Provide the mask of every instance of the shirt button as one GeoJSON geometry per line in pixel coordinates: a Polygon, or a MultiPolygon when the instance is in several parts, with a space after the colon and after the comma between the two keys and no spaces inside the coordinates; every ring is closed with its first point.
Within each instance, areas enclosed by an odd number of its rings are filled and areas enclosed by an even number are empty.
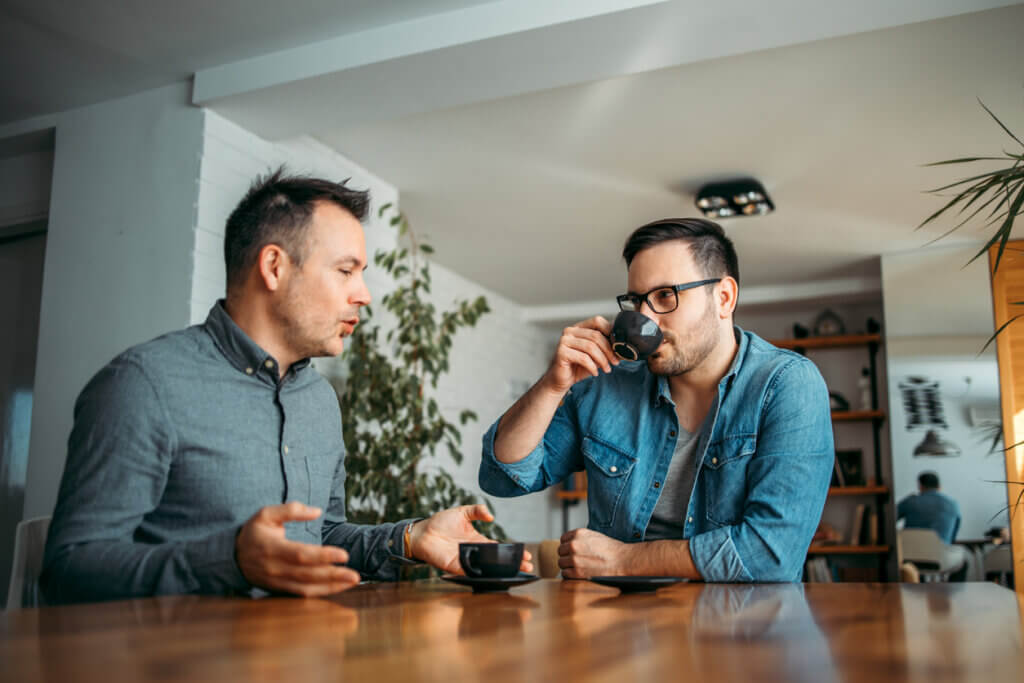
{"type": "Polygon", "coordinates": [[[269,359],[265,361],[265,367],[269,369],[271,369],[275,366],[273,361],[269,359]]]}
{"type": "Polygon", "coordinates": [[[660,482],[656,482],[658,481],[654,482],[654,488],[660,488],[660,482]]]}
{"type": "Polygon", "coordinates": [[[717,457],[713,457],[711,462],[713,463],[711,464],[717,464],[717,457]]]}
{"type": "Polygon", "coordinates": [[[669,432],[669,437],[675,437],[676,435],[676,431],[673,430],[669,432]]]}
{"type": "Polygon", "coordinates": [[[633,536],[634,538],[638,538],[638,540],[642,536],[640,532],[635,532],[633,536]]]}
{"type": "Polygon", "coordinates": [[[615,466],[610,466],[609,470],[612,474],[613,473],[617,472],[617,467],[615,466]]]}
{"type": "Polygon", "coordinates": [[[687,520],[690,523],[692,523],[693,519],[691,515],[687,520]]]}
{"type": "Polygon", "coordinates": [[[254,371],[252,367],[247,367],[245,370],[246,374],[251,375],[252,375],[254,371]]]}
{"type": "Polygon", "coordinates": [[[289,452],[289,447],[286,445],[284,445],[283,450],[285,454],[288,454],[289,452]]]}

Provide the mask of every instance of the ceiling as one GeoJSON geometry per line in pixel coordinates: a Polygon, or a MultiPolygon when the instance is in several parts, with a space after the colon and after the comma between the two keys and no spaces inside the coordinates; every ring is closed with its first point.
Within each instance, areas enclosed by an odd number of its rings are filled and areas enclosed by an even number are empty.
{"type": "Polygon", "coordinates": [[[199,70],[329,38],[360,32],[402,21],[481,4],[488,0],[290,0],[176,0],[172,2],[141,2],[129,0],[0,0],[0,119],[2,123],[99,102],[186,79],[199,70]]]}
{"type": "MultiPolygon", "coordinates": [[[[539,0],[346,2],[340,17],[337,2],[186,2],[148,6],[146,13],[129,11],[134,4],[86,0],[66,10],[57,0],[5,2],[0,10],[0,122],[95,101],[196,74],[196,101],[270,139],[311,134],[396,186],[415,228],[430,235],[438,262],[532,309],[607,301],[624,288],[621,243],[634,227],[659,217],[696,215],[692,195],[703,182],[742,173],[760,178],[778,207],[770,216],[722,221],[739,250],[744,290],[814,289],[877,281],[879,254],[918,248],[938,233],[913,230],[941,201],[921,192],[958,176],[955,168],[922,168],[923,163],[977,153],[997,153],[1013,144],[976,103],[979,96],[1016,131],[1024,131],[1024,4],[970,13],[970,9],[1008,4],[987,0],[819,2],[778,0],[772,16],[751,16],[749,0],[722,0],[712,6],[693,0],[601,0],[550,4],[539,0]]],[[[949,244],[983,239],[966,228],[949,239],[949,244]]]]}
{"type": "MultiPolygon", "coordinates": [[[[722,221],[740,253],[743,284],[759,287],[856,276],[876,272],[878,254],[921,247],[931,236],[913,230],[941,201],[920,192],[957,177],[958,169],[922,168],[923,163],[978,153],[998,153],[1013,143],[976,103],[978,96],[1014,129],[1024,132],[1024,6],[998,10],[763,51],[415,115],[395,121],[315,131],[320,138],[398,186],[411,221],[432,235],[439,261],[525,305],[607,299],[622,291],[625,278],[619,251],[632,228],[661,217],[696,215],[693,194],[704,181],[746,173],[759,178],[775,201],[775,214],[722,221]]],[[[964,229],[949,241],[978,239],[979,235],[964,229]]]]}

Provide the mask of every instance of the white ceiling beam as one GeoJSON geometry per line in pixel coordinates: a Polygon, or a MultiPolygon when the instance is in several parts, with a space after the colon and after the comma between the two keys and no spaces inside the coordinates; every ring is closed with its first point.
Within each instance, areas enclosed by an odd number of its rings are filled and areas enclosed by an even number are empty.
{"type": "Polygon", "coordinates": [[[271,140],[393,119],[431,111],[717,58],[1017,4],[1006,0],[794,0],[754,3],[749,0],[673,0],[669,1],[613,0],[551,2],[547,0],[505,0],[396,24],[199,71],[195,75],[193,103],[211,108],[237,123],[271,140]]]}

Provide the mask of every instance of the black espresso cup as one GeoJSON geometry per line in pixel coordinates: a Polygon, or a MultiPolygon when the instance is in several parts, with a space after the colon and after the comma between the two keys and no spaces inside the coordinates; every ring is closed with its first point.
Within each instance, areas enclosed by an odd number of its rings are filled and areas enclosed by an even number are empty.
{"type": "Polygon", "coordinates": [[[459,543],[459,562],[466,575],[475,578],[503,578],[514,577],[519,573],[524,551],[524,543],[459,543]]]}
{"type": "Polygon", "coordinates": [[[610,337],[612,348],[616,355],[625,360],[634,361],[646,360],[663,343],[663,335],[656,322],[641,313],[634,311],[621,311],[615,319],[610,337]]]}

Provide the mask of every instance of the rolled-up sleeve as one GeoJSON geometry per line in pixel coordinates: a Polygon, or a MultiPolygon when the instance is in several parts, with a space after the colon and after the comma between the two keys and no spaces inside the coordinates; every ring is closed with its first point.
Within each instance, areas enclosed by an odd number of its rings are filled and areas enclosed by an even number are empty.
{"type": "Polygon", "coordinates": [[[539,444],[524,458],[514,463],[505,463],[498,460],[495,454],[495,440],[500,419],[490,426],[483,438],[482,456],[478,479],[480,487],[484,492],[501,497],[513,497],[542,490],[565,479],[571,473],[583,469],[580,434],[575,414],[575,403],[570,392],[559,407],[539,444]]]}
{"type": "Polygon", "coordinates": [[[834,459],[834,450],[828,390],[817,368],[807,359],[795,359],[780,370],[770,384],[761,419],[756,448],[746,472],[748,492],[742,520],[734,525],[720,527],[690,538],[690,551],[697,569],[707,582],[790,582],[799,580],[809,544],[818,524],[827,495],[834,459]]]}
{"type": "Polygon", "coordinates": [[[58,503],[48,533],[41,583],[47,602],[59,603],[117,599],[166,594],[191,593],[227,594],[250,589],[235,560],[235,539],[239,528],[224,529],[191,540],[167,543],[143,543],[135,536],[146,515],[157,507],[166,483],[175,448],[175,435],[155,387],[138,364],[128,355],[118,358],[95,376],[79,396],[58,503]]]}

